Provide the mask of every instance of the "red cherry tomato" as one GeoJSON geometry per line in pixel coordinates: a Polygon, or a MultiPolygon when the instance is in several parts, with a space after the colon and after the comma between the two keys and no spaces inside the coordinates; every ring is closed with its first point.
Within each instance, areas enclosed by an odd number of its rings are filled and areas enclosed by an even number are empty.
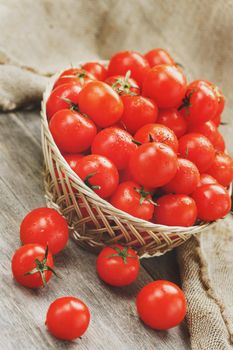
{"type": "Polygon", "coordinates": [[[210,120],[216,115],[218,104],[216,96],[212,88],[208,83],[204,81],[199,80],[195,81],[188,85],[185,97],[184,96],[183,102],[179,108],[180,112],[186,119],[189,124],[194,125],[200,124],[210,120]]]}
{"type": "Polygon", "coordinates": [[[149,221],[153,216],[154,209],[154,205],[152,201],[151,193],[143,188],[143,187],[132,181],[127,181],[129,182],[124,182],[119,185],[117,189],[114,193],[110,200],[111,204],[117,208],[130,214],[141,219],[149,221]]]}
{"type": "Polygon", "coordinates": [[[130,181],[134,181],[134,179],[133,175],[130,170],[129,165],[127,168],[121,171],[120,172],[120,183],[123,182],[130,181]]]}
{"type": "Polygon", "coordinates": [[[101,155],[106,157],[111,160],[118,169],[123,169],[127,167],[129,162],[130,157],[137,147],[135,143],[133,143],[133,139],[131,135],[126,131],[118,128],[111,127],[101,130],[96,136],[92,144],[92,153],[101,155]]]}
{"type": "Polygon", "coordinates": [[[77,298],[73,297],[62,297],[55,300],[49,307],[46,318],[46,324],[48,329],[51,334],[59,339],[66,340],[72,340],[81,337],[86,331],[88,327],[90,320],[90,313],[88,308],[84,302],[77,298]]]}
{"type": "Polygon", "coordinates": [[[175,175],[177,170],[177,157],[174,151],[170,147],[166,145],[161,143],[152,142],[143,144],[132,154],[129,165],[130,166],[130,170],[133,175],[135,180],[140,184],[148,188],[153,188],[162,186],[169,182],[175,175]]]}
{"type": "Polygon", "coordinates": [[[82,66],[83,69],[88,72],[92,74],[96,79],[100,81],[104,81],[106,79],[107,75],[107,70],[104,66],[104,65],[97,62],[88,62],[83,65],[82,66]]]}
{"type": "Polygon", "coordinates": [[[81,112],[89,116],[98,126],[102,127],[106,127],[110,126],[119,121],[122,115],[123,111],[123,104],[118,94],[108,85],[102,82],[98,81],[94,81],[89,83],[84,87],[80,93],[79,98],[79,105],[81,112]]]}
{"type": "Polygon", "coordinates": [[[216,116],[210,120],[217,126],[218,128],[221,122],[221,115],[216,114],[216,116]]]}
{"type": "Polygon", "coordinates": [[[231,201],[228,193],[226,189],[222,186],[218,184],[208,184],[200,186],[196,189],[192,195],[192,197],[195,201],[197,206],[198,214],[198,218],[204,221],[214,221],[223,217],[230,211],[231,205],[231,201]]]}
{"type": "Polygon", "coordinates": [[[121,246],[117,244],[112,247],[105,247],[98,256],[96,263],[97,272],[100,278],[105,282],[110,285],[115,286],[125,286],[130,284],[134,282],[139,274],[139,270],[140,266],[139,259],[135,251],[130,248],[121,246]]]}
{"type": "Polygon", "coordinates": [[[179,139],[179,153],[182,158],[188,159],[194,163],[198,168],[201,173],[206,171],[210,167],[214,160],[215,155],[215,151],[213,146],[209,140],[204,136],[200,134],[196,133],[190,133],[183,136],[179,139]]]}
{"type": "Polygon", "coordinates": [[[48,245],[49,249],[52,254],[56,254],[65,248],[68,240],[68,226],[66,221],[56,210],[49,208],[37,208],[28,213],[23,220],[20,227],[20,238],[23,244],[36,243],[44,246],[48,245]]]}
{"type": "Polygon", "coordinates": [[[87,83],[91,81],[96,79],[93,75],[88,72],[85,71],[85,70],[78,68],[70,68],[72,69],[65,70],[59,77],[56,81],[53,88],[54,90],[57,86],[62,85],[68,83],[74,83],[81,86],[82,87],[87,83]]]}
{"type": "Polygon", "coordinates": [[[126,76],[120,75],[116,75],[108,77],[105,81],[105,83],[106,83],[112,87],[119,95],[130,95],[134,94],[139,95],[140,93],[140,88],[135,80],[127,76],[127,73],[126,76]]]}
{"type": "Polygon", "coordinates": [[[165,64],[170,65],[174,65],[175,63],[171,56],[170,55],[167,51],[161,48],[157,48],[150,50],[146,55],[145,53],[145,57],[149,63],[150,67],[153,67],[157,65],[165,64]]]}
{"type": "Polygon", "coordinates": [[[159,280],[152,282],[143,287],[137,296],[136,303],[139,316],[146,325],[154,329],[161,330],[166,330],[170,328],[174,327],[181,323],[185,316],[186,312],[186,300],[183,292],[178,286],[171,282],[164,280],[159,280]]]}
{"type": "Polygon", "coordinates": [[[119,181],[119,175],[117,169],[113,163],[105,157],[98,155],[93,154],[83,157],[78,163],[74,170],[78,175],[85,183],[89,187],[101,197],[106,198],[110,197],[115,191],[118,185],[119,181]]]}
{"type": "Polygon", "coordinates": [[[178,151],[178,141],[176,136],[172,130],[165,126],[161,124],[146,124],[137,131],[134,137],[135,140],[141,143],[156,142],[164,143],[170,147],[176,152],[178,151]]]}
{"type": "Polygon", "coordinates": [[[216,137],[213,144],[216,150],[219,151],[224,152],[226,147],[224,139],[221,133],[217,130],[216,137]]]}
{"type": "Polygon", "coordinates": [[[218,87],[213,84],[212,83],[212,87],[217,98],[218,105],[216,113],[214,117],[215,120],[219,118],[220,120],[220,118],[225,106],[225,98],[222,92],[219,87],[218,87]]]}
{"type": "Polygon", "coordinates": [[[155,122],[157,118],[158,113],[158,109],[155,103],[151,100],[147,98],[140,96],[132,96],[128,95],[126,96],[122,96],[122,100],[124,105],[124,109],[121,120],[125,126],[128,131],[133,134],[140,128],[146,124],[155,122]]]}
{"type": "Polygon", "coordinates": [[[207,174],[204,174],[204,173],[200,175],[200,180],[197,187],[199,187],[203,185],[210,184],[217,184],[217,180],[215,179],[211,176],[207,174]]]}
{"type": "Polygon", "coordinates": [[[145,76],[145,74],[149,68],[149,64],[148,62],[144,57],[144,56],[137,52],[133,51],[124,51],[116,53],[114,56],[111,57],[108,68],[108,76],[119,75],[124,75],[130,70],[131,73],[131,77],[137,82],[139,86],[141,86],[145,76]]]}
{"type": "Polygon", "coordinates": [[[159,108],[167,108],[176,107],[180,104],[185,95],[186,87],[186,79],[183,73],[179,68],[175,66],[165,65],[159,65],[150,69],[147,73],[144,80],[143,84],[143,88],[142,92],[143,96],[150,97],[155,101],[159,108]]]}
{"type": "Polygon", "coordinates": [[[227,154],[223,152],[217,152],[214,160],[209,167],[206,172],[210,175],[214,177],[222,186],[226,187],[232,182],[233,178],[233,159],[227,154]]]}
{"type": "Polygon", "coordinates": [[[45,285],[50,279],[52,275],[53,271],[53,258],[50,252],[45,247],[38,244],[27,244],[17,249],[12,259],[12,271],[13,275],[17,282],[24,286],[31,288],[39,288],[45,285]]]}
{"type": "Polygon", "coordinates": [[[159,111],[157,122],[166,126],[172,130],[173,130],[178,139],[179,138],[185,134],[187,130],[187,123],[184,117],[178,112],[176,108],[172,108],[168,109],[164,109],[159,111]]]}
{"type": "Polygon", "coordinates": [[[75,153],[82,152],[86,150],[90,147],[95,136],[97,132],[95,124],[89,118],[82,115],[80,113],[69,110],[62,110],[55,113],[49,123],[49,128],[55,142],[58,148],[63,152],[71,153],[75,153]]]}
{"type": "Polygon", "coordinates": [[[160,224],[170,226],[183,226],[188,227],[194,225],[197,217],[197,208],[195,203],[193,199],[187,195],[179,194],[170,194],[160,197],[157,201],[157,205],[154,212],[154,220],[153,220],[156,224],[160,224]]]}
{"type": "Polygon", "coordinates": [[[51,92],[51,94],[48,99],[46,105],[46,111],[48,120],[50,120],[55,113],[60,110],[65,109],[73,109],[77,108],[78,102],[78,97],[81,90],[81,88],[80,84],[71,83],[67,83],[67,84],[60,85],[55,89],[51,92]]]}
{"type": "Polygon", "coordinates": [[[196,188],[200,180],[200,175],[198,170],[195,164],[190,161],[186,159],[180,158],[178,158],[178,168],[176,174],[170,182],[163,187],[163,189],[166,193],[185,194],[191,194],[196,188]]]}

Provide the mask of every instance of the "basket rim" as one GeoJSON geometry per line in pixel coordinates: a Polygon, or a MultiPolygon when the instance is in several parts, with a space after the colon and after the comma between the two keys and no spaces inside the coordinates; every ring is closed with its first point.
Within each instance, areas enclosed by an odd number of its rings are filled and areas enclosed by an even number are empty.
{"type": "MultiPolygon", "coordinates": [[[[119,209],[114,207],[111,203],[102,198],[86,185],[77,174],[73,171],[64,158],[57,146],[49,129],[49,127],[46,112],[46,103],[51,92],[53,87],[54,83],[63,71],[64,71],[64,70],[58,72],[51,76],[44,92],[41,104],[41,120],[42,136],[45,136],[45,133],[52,143],[54,150],[56,156],[61,163],[65,170],[69,172],[69,175],[71,179],[85,190],[86,194],[106,210],[115,212],[113,213],[126,221],[138,224],[148,230],[155,230],[169,234],[169,233],[173,233],[178,232],[185,234],[192,234],[197,233],[202,230],[215,224],[216,221],[210,222],[203,222],[197,225],[188,227],[182,226],[171,226],[156,224],[133,216],[119,209]]],[[[75,67],[79,68],[87,61],[78,61],[75,67]]],[[[108,60],[94,60],[105,65],[108,63],[108,60]]],[[[230,196],[232,191],[232,186],[231,184],[228,190],[230,196]]]]}

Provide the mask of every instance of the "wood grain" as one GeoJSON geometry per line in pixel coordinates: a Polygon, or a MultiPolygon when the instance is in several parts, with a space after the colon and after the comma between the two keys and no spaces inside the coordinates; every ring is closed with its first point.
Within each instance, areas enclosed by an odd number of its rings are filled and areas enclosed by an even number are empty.
{"type": "Polygon", "coordinates": [[[143,350],[173,350],[191,349],[185,324],[166,332],[156,332],[145,327],[138,319],[135,308],[135,298],[137,293],[143,285],[154,279],[169,279],[179,283],[178,268],[174,251],[162,257],[143,261],[140,276],[134,285],[123,289],[111,288],[102,283],[98,278],[95,271],[95,256],[79,248],[74,242],[70,241],[66,249],[56,257],[55,262],[62,279],[53,278],[45,290],[33,291],[19,286],[12,278],[10,268],[10,260],[15,249],[20,246],[19,235],[19,224],[26,213],[33,208],[45,205],[43,196],[42,175],[42,155],[40,143],[40,128],[39,111],[0,115],[0,182],[1,186],[0,213],[0,237],[1,257],[0,262],[1,276],[0,301],[0,335],[1,339],[0,349],[35,350],[53,349],[124,350],[128,349],[143,350]],[[49,305],[56,297],[71,295],[84,299],[91,311],[91,324],[86,334],[79,340],[72,342],[61,342],[52,337],[47,331],[44,324],[46,312],[49,305]]]}

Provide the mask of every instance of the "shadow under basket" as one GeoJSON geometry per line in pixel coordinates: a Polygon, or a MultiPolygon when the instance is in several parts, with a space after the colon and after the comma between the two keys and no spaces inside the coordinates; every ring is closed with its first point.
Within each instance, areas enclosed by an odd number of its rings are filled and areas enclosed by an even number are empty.
{"type": "Polygon", "coordinates": [[[42,102],[41,121],[42,144],[45,164],[44,174],[45,196],[48,206],[56,209],[67,219],[73,239],[81,246],[90,251],[97,252],[101,250],[104,246],[116,243],[128,246],[136,250],[140,257],[146,257],[159,256],[172,249],[179,246],[195,234],[214,224],[215,223],[201,223],[198,225],[190,227],[174,227],[154,224],[150,222],[136,218],[114,207],[109,203],[101,198],[89,188],[84,183],[70,167],[61,154],[54,141],[49,129],[46,114],[46,102],[51,92],[54,83],[58,76],[57,73],[51,80],[44,93],[42,102]]]}

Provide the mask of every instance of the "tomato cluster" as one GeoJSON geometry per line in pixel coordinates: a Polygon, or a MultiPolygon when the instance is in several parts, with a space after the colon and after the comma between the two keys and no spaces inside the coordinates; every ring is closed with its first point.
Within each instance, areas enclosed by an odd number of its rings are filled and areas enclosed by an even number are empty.
{"type": "Polygon", "coordinates": [[[66,160],[73,163],[72,169],[90,188],[117,208],[139,218],[158,224],[173,226],[192,226],[200,221],[212,221],[225,216],[230,211],[230,200],[227,189],[233,178],[233,159],[226,153],[224,140],[218,129],[225,102],[224,96],[218,87],[205,80],[196,80],[188,84],[184,73],[167,51],[162,49],[154,49],[143,55],[133,51],[118,52],[110,59],[108,67],[96,62],[88,62],[81,67],[68,69],[59,76],[47,101],[47,116],[50,130],[55,142],[66,160]],[[208,178],[207,183],[201,181],[208,178]]]}
{"type": "MultiPolygon", "coordinates": [[[[17,282],[26,287],[35,289],[46,285],[54,274],[59,277],[54,270],[53,254],[57,254],[65,248],[68,238],[68,226],[65,220],[58,212],[53,209],[47,208],[37,208],[28,213],[23,220],[20,227],[20,236],[23,246],[16,250],[12,258],[12,272],[14,277],[17,282]]],[[[168,281],[154,281],[144,287],[137,296],[136,305],[139,316],[143,322],[152,328],[161,330],[168,329],[177,325],[182,321],[185,316],[186,310],[186,301],[183,293],[178,286],[168,281]]],[[[48,329],[55,337],[65,340],[72,340],[82,336],[88,328],[90,320],[90,311],[86,304],[78,298],[71,296],[65,296],[57,299],[49,306],[46,317],[46,324],[48,329]]],[[[132,284],[137,278],[139,274],[140,266],[139,258],[137,254],[132,248],[116,245],[105,247],[100,253],[96,261],[96,268],[98,275],[103,282],[115,287],[123,287],[132,284]]],[[[151,216],[151,207],[148,207],[148,217],[151,216]]],[[[131,190],[133,190],[135,184],[132,182],[131,190]]],[[[143,207],[148,205],[148,203],[144,203],[143,207]]],[[[123,186],[122,191],[125,190],[123,186]]]]}

